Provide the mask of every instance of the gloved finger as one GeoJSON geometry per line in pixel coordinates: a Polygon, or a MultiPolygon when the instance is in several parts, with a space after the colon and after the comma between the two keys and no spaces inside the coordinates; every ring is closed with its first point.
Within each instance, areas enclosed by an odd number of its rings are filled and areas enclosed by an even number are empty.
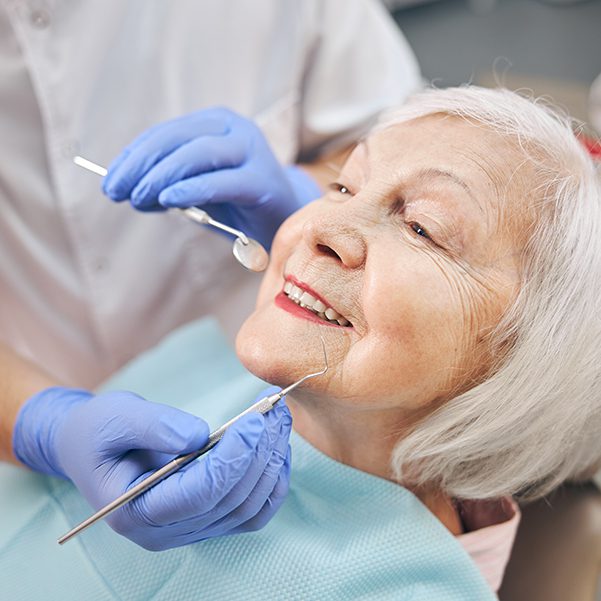
{"type": "Polygon", "coordinates": [[[258,446],[257,454],[261,453],[261,442],[270,441],[272,450],[267,461],[254,460],[248,471],[224,498],[216,504],[212,510],[194,516],[177,524],[190,530],[197,530],[208,527],[212,531],[224,532],[233,528],[257,514],[273,490],[285,461],[288,449],[288,444],[291,428],[291,418],[286,406],[282,404],[265,415],[271,422],[266,428],[265,436],[258,446]]]}
{"type": "Polygon", "coordinates": [[[249,492],[241,486],[243,482],[237,485],[228,495],[238,504],[236,508],[227,506],[229,499],[219,504],[212,513],[211,517],[215,518],[220,515],[219,519],[210,527],[209,531],[229,532],[256,516],[262,509],[267,501],[273,493],[285,465],[289,450],[289,438],[291,427],[291,419],[285,415],[281,420],[281,425],[273,452],[259,479],[253,489],[249,492]]]}
{"type": "Polygon", "coordinates": [[[272,491],[257,514],[246,521],[229,530],[226,534],[235,534],[260,530],[273,518],[286,499],[289,490],[291,457],[291,452],[289,448],[284,464],[279,473],[277,481],[272,491]]]}
{"type": "MultiPolygon", "coordinates": [[[[174,458],[174,453],[166,453],[143,449],[145,450],[133,450],[128,452],[126,457],[127,463],[131,466],[128,471],[140,474],[154,471],[162,467],[174,458]]],[[[109,486],[113,478],[118,479],[122,487],[121,475],[118,470],[112,470],[114,471],[107,475],[104,481],[109,486]]]]}
{"type": "Polygon", "coordinates": [[[250,413],[239,420],[228,429],[219,443],[204,458],[189,465],[188,469],[182,470],[170,476],[133,502],[131,509],[143,516],[143,520],[154,525],[167,525],[194,518],[211,511],[215,505],[229,493],[247,473],[252,465],[257,464],[256,450],[265,445],[268,438],[264,417],[257,413],[250,413]]]}
{"type": "Polygon", "coordinates": [[[98,421],[97,433],[100,450],[115,455],[136,449],[145,449],[174,454],[186,453],[203,447],[208,440],[209,432],[208,424],[198,417],[170,406],[148,401],[134,394],[125,392],[120,394],[100,395],[94,399],[95,407],[81,417],[98,421]]]}
{"type": "Polygon", "coordinates": [[[248,519],[231,527],[231,521],[224,518],[208,528],[195,529],[191,520],[184,523],[179,523],[168,533],[174,541],[170,546],[178,546],[216,537],[256,531],[264,527],[275,515],[286,499],[289,488],[290,472],[289,463],[285,463],[280,472],[279,476],[271,494],[256,514],[248,519]]]}
{"type": "Polygon", "coordinates": [[[246,157],[246,144],[242,143],[239,137],[227,135],[219,136],[205,136],[194,139],[176,149],[157,163],[148,171],[131,192],[131,201],[133,206],[138,209],[158,204],[158,197],[162,190],[171,186],[182,180],[208,172],[236,167],[243,163],[246,157]]]}
{"type": "MultiPolygon", "coordinates": [[[[123,162],[130,152],[129,147],[124,148],[120,154],[115,157],[109,164],[107,168],[107,174],[103,177],[102,181],[101,186],[102,193],[110,197],[108,194],[108,190],[110,186],[110,180],[112,179],[112,175],[116,172],[119,165],[123,162]]],[[[121,199],[112,198],[112,200],[119,202],[121,199]]]]}
{"type": "Polygon", "coordinates": [[[213,136],[223,135],[229,131],[229,125],[222,119],[209,116],[205,118],[187,116],[161,125],[152,129],[128,146],[121,160],[118,156],[104,180],[103,187],[104,193],[112,199],[118,201],[129,198],[133,189],[145,174],[159,161],[181,146],[200,136],[208,135],[213,136]]]}
{"type": "Polygon", "coordinates": [[[287,407],[281,403],[268,414],[272,421],[269,427],[272,431],[272,437],[275,441],[273,445],[270,457],[254,487],[247,493],[247,483],[242,481],[232,489],[230,496],[238,500],[238,512],[233,511],[233,506],[228,503],[229,499],[224,499],[219,508],[225,507],[226,511],[221,513],[234,516],[238,513],[246,519],[258,512],[260,508],[273,489],[281,469],[285,461],[289,445],[289,440],[291,429],[292,420],[287,407]],[[279,429],[275,430],[279,423],[279,429]],[[241,514],[247,513],[245,517],[241,514]]]}
{"type": "Polygon", "coordinates": [[[257,448],[256,459],[250,467],[247,473],[232,489],[229,494],[219,501],[212,510],[210,520],[215,521],[231,514],[238,508],[249,512],[245,519],[254,512],[258,511],[264,500],[257,501],[262,496],[265,500],[273,488],[279,471],[285,460],[290,433],[292,420],[287,406],[283,403],[278,403],[273,409],[264,415],[266,435],[260,442],[257,448]]]}
{"type": "Polygon", "coordinates": [[[158,527],[156,531],[149,534],[146,529],[125,533],[133,541],[149,550],[156,551],[183,546],[214,537],[256,531],[263,527],[270,521],[286,499],[289,487],[290,461],[290,453],[288,453],[286,460],[271,494],[257,514],[245,522],[230,530],[225,531],[222,525],[222,521],[208,528],[196,527],[195,520],[188,520],[167,526],[158,527]]]}
{"type": "Polygon", "coordinates": [[[121,153],[111,161],[107,169],[107,175],[103,178],[102,185],[102,192],[114,201],[121,201],[129,198],[128,194],[121,196],[124,185],[120,178],[122,174],[119,168],[125,160],[129,157],[133,150],[141,145],[147,139],[158,134],[167,127],[171,126],[172,121],[168,121],[150,127],[137,137],[121,151],[121,153]]]}
{"type": "Polygon", "coordinates": [[[115,157],[110,163],[107,169],[107,175],[103,178],[102,187],[103,192],[108,195],[107,192],[108,188],[113,184],[112,180],[116,172],[119,165],[131,154],[132,150],[142,143],[147,139],[171,124],[171,121],[160,123],[148,128],[139,135],[122,150],[120,154],[115,157]]]}
{"type": "MultiPolygon", "coordinates": [[[[272,455],[258,482],[252,490],[240,490],[240,484],[235,486],[236,491],[235,504],[239,504],[232,512],[232,507],[224,507],[224,503],[219,503],[213,511],[192,517],[188,519],[168,524],[170,536],[181,537],[190,543],[207,538],[229,534],[243,523],[247,522],[259,513],[263,512],[257,523],[267,522],[270,507],[273,515],[283,501],[287,491],[289,471],[290,453],[288,443],[288,438],[290,427],[289,421],[284,418],[281,422],[277,448],[272,455]],[[285,441],[283,446],[280,441],[285,441]]],[[[234,494],[234,489],[227,494],[231,498],[234,494]]],[[[153,525],[161,526],[157,523],[153,521],[153,525]]],[[[248,529],[252,528],[249,523],[248,529]]],[[[187,544],[181,542],[177,544],[187,544]]]]}
{"type": "Polygon", "coordinates": [[[244,206],[252,206],[256,204],[260,204],[262,195],[255,183],[255,173],[243,167],[210,172],[178,182],[160,192],[157,200],[164,208],[202,206],[207,204],[234,203],[244,206]]]}
{"type": "Polygon", "coordinates": [[[154,203],[147,206],[137,207],[138,206],[135,207],[137,211],[145,213],[151,213],[164,212],[166,209],[159,204],[158,203],[154,203]]]}

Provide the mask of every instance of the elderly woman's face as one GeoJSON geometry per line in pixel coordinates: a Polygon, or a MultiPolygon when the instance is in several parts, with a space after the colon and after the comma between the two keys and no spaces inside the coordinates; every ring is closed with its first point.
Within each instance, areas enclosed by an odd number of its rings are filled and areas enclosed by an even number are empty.
{"type": "Polygon", "coordinates": [[[281,227],[273,246],[271,263],[263,281],[256,308],[239,333],[236,347],[243,363],[259,377],[283,386],[323,366],[320,335],[325,339],[330,368],[326,375],[311,381],[295,398],[322,401],[359,409],[396,409],[411,415],[473,386],[490,366],[487,339],[517,291],[521,225],[508,209],[520,195],[518,152],[497,134],[454,117],[433,116],[395,125],[372,136],[356,148],[328,193],[289,218],[281,227]],[[313,309],[301,307],[288,297],[306,294],[299,300],[313,309]],[[341,324],[328,318],[338,316],[341,324]]]}

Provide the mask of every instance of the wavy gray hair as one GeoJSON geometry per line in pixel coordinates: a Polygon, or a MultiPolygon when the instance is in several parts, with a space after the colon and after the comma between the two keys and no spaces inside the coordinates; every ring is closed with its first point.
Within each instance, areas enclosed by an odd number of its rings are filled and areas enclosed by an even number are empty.
{"type": "Polygon", "coordinates": [[[526,211],[536,210],[537,220],[522,258],[520,292],[491,337],[498,361],[487,379],[438,408],[397,443],[391,458],[392,473],[397,481],[419,486],[435,483],[454,498],[479,499],[513,495],[525,500],[542,496],[562,482],[592,472],[601,457],[601,184],[598,170],[573,133],[571,119],[542,103],[503,89],[494,90],[471,86],[428,91],[413,96],[404,107],[386,115],[376,129],[432,114],[446,114],[461,117],[516,141],[525,161],[532,163],[537,177],[531,183],[536,206],[525,206],[526,211]]]}

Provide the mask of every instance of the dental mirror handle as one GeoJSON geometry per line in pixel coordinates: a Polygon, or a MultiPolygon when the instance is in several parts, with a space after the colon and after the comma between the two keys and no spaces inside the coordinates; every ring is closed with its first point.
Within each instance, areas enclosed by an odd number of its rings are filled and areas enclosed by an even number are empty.
{"type": "Polygon", "coordinates": [[[211,218],[207,212],[197,207],[191,207],[184,209],[180,209],[189,218],[197,223],[209,225],[228,233],[229,233],[240,239],[244,245],[249,244],[249,238],[242,232],[215,220],[211,218]]]}
{"type": "MultiPolygon", "coordinates": [[[[242,239],[243,243],[248,244],[248,239],[244,233],[212,219],[209,214],[205,211],[197,207],[191,207],[184,209],[179,209],[188,217],[196,223],[210,225],[222,230],[242,239]]],[[[81,156],[75,156],[72,161],[77,165],[102,177],[106,177],[108,169],[81,156]]]]}
{"type": "MultiPolygon", "coordinates": [[[[178,209],[191,220],[197,223],[214,227],[230,234],[236,237],[233,248],[233,253],[235,257],[242,266],[252,271],[259,272],[266,270],[269,260],[269,255],[263,246],[255,240],[246,236],[243,232],[213,219],[207,212],[197,207],[190,207],[183,209],[178,209]]],[[[77,165],[85,169],[103,177],[107,174],[108,170],[104,167],[85,158],[80,156],[75,156],[72,161],[77,165]]]]}

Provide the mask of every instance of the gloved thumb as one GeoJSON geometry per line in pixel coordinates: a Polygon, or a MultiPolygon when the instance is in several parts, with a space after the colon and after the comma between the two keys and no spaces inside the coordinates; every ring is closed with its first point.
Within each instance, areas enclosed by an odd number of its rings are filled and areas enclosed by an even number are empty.
{"type": "Polygon", "coordinates": [[[147,401],[130,393],[117,393],[121,398],[115,398],[112,393],[114,403],[102,403],[103,399],[97,398],[103,405],[103,410],[111,412],[101,434],[105,442],[113,452],[122,452],[135,449],[152,450],[167,453],[177,454],[189,452],[202,448],[207,442],[210,433],[208,424],[203,420],[191,414],[167,405],[147,401]],[[127,397],[127,402],[123,402],[123,396],[127,397]]]}

